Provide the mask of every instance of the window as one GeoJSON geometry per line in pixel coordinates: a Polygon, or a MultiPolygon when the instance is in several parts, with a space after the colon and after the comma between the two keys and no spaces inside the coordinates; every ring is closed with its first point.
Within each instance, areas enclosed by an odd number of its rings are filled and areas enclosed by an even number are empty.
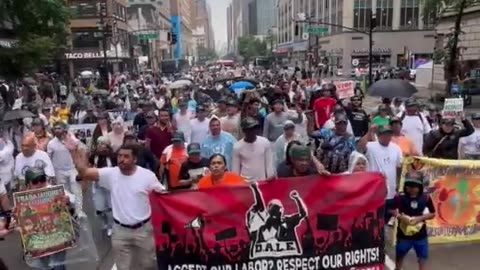
{"type": "Polygon", "coordinates": [[[400,21],[400,28],[405,29],[414,29],[418,28],[418,25],[420,17],[420,0],[401,0],[400,21]]]}
{"type": "Polygon", "coordinates": [[[72,18],[85,18],[98,17],[98,11],[97,6],[95,2],[73,2],[75,3],[69,6],[71,12],[72,18]]]}
{"type": "Polygon", "coordinates": [[[393,0],[378,0],[377,3],[376,15],[377,25],[377,29],[391,29],[392,27],[393,11],[393,0]]]}
{"type": "Polygon", "coordinates": [[[95,36],[95,32],[89,31],[76,31],[72,32],[72,44],[74,48],[98,48],[99,46],[99,41],[95,36]]]}
{"type": "Polygon", "coordinates": [[[355,0],[354,5],[354,28],[364,29],[370,27],[370,21],[372,10],[372,0],[355,0]]]}

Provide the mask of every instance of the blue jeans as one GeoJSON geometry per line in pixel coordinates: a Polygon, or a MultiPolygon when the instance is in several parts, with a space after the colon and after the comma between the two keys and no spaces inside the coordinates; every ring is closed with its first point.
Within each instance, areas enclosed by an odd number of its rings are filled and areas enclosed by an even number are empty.
{"type": "Polygon", "coordinates": [[[429,247],[428,238],[426,237],[420,240],[415,240],[397,239],[396,250],[396,255],[397,259],[404,258],[412,248],[415,250],[417,257],[420,260],[426,261],[428,259],[429,251],[429,247]]]}

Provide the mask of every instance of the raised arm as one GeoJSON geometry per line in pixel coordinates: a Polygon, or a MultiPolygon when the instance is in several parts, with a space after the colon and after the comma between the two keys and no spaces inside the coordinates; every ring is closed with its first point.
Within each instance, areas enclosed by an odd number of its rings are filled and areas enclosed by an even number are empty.
{"type": "Polygon", "coordinates": [[[72,152],[72,157],[77,170],[82,180],[87,181],[98,181],[99,179],[99,173],[97,168],[89,167],[87,155],[84,149],[80,148],[72,152]]]}

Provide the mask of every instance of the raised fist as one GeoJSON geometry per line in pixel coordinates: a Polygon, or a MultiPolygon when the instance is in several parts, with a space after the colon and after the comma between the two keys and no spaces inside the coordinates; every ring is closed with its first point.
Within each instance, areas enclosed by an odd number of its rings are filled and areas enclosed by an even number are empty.
{"type": "Polygon", "coordinates": [[[293,199],[299,198],[299,195],[297,191],[295,190],[294,190],[290,192],[290,197],[293,199]]]}

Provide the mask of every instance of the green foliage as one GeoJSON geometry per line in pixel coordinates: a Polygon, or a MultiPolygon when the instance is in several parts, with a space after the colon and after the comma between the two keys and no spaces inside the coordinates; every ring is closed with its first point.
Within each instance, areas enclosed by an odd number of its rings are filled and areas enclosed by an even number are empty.
{"type": "Polygon", "coordinates": [[[447,41],[444,48],[436,48],[434,61],[443,61],[445,72],[445,79],[447,80],[446,91],[449,93],[453,81],[459,73],[459,67],[458,62],[460,55],[460,51],[458,47],[459,37],[463,33],[461,29],[461,23],[466,10],[469,8],[480,5],[480,0],[425,0],[423,3],[422,12],[424,19],[432,19],[435,24],[439,23],[440,18],[447,13],[453,14],[454,20],[454,26],[451,31],[451,32],[446,35],[447,41]]]}
{"type": "Polygon", "coordinates": [[[69,11],[65,0],[0,0],[0,27],[12,30],[19,42],[13,48],[5,49],[0,49],[0,62],[2,62],[2,66],[0,66],[0,74],[6,77],[16,78],[21,77],[23,73],[32,72],[48,62],[57,53],[64,48],[66,41],[68,22],[69,24],[69,11]]]}
{"type": "Polygon", "coordinates": [[[240,37],[238,43],[238,47],[239,53],[243,58],[244,56],[244,61],[248,62],[249,61],[253,58],[257,56],[266,56],[267,54],[267,43],[253,37],[240,37]]]}

